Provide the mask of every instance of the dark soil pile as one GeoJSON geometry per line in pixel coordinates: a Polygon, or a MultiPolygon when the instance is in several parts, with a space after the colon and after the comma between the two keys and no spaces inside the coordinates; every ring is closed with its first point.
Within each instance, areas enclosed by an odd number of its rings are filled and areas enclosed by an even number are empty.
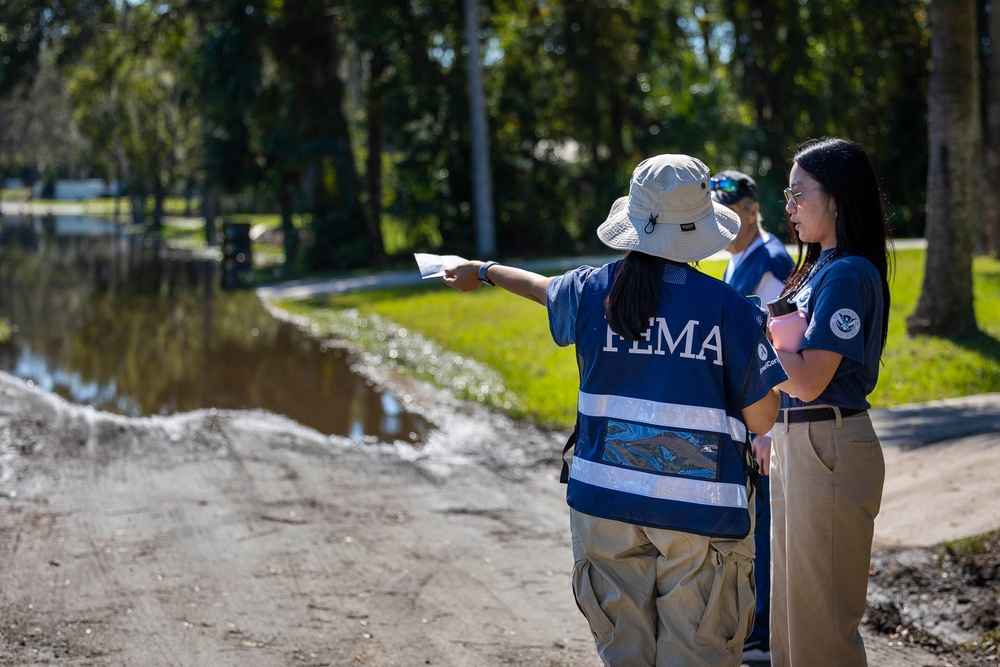
{"type": "Polygon", "coordinates": [[[1000,530],[985,535],[946,544],[942,547],[886,550],[873,554],[868,599],[868,612],[864,621],[870,629],[887,637],[888,641],[917,645],[940,656],[956,667],[1000,664],[1000,530]]]}

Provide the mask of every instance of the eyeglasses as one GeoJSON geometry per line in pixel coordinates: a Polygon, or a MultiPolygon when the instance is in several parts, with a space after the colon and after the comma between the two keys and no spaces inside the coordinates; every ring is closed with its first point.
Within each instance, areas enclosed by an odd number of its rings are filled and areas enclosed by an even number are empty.
{"type": "Polygon", "coordinates": [[[710,179],[710,186],[711,190],[717,190],[730,193],[751,192],[749,182],[745,179],[736,179],[724,176],[722,177],[714,177],[710,179]]]}
{"type": "Polygon", "coordinates": [[[802,195],[816,190],[821,190],[822,188],[818,187],[798,192],[793,192],[791,188],[785,188],[783,192],[787,204],[790,202],[794,204],[797,208],[799,204],[796,198],[802,195]]]}

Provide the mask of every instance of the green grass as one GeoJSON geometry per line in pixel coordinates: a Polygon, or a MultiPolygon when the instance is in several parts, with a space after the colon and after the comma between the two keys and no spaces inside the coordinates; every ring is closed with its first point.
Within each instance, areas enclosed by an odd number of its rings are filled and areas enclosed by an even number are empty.
{"type": "MultiPolygon", "coordinates": [[[[116,202],[114,197],[99,197],[81,201],[85,213],[93,215],[110,215],[117,209],[123,215],[131,215],[132,203],[130,197],[122,197],[116,202]]],[[[168,216],[182,216],[189,211],[194,218],[200,216],[200,197],[193,197],[190,201],[181,197],[166,197],[163,202],[164,214],[168,216]]],[[[144,198],[147,213],[152,212],[154,201],[152,197],[144,198]]]]}
{"type": "MultiPolygon", "coordinates": [[[[480,289],[468,295],[456,292],[435,281],[419,287],[363,292],[299,303],[283,303],[278,306],[318,321],[337,312],[358,313],[357,317],[373,316],[383,323],[395,323],[434,342],[440,348],[477,361],[498,372],[504,386],[513,396],[507,409],[516,416],[527,416],[543,425],[562,429],[571,428],[575,415],[577,372],[573,348],[557,348],[550,339],[545,308],[498,289],[480,289]]],[[[911,338],[905,332],[905,318],[913,312],[922,285],[924,250],[899,251],[892,291],[889,338],[878,385],[870,398],[874,408],[957,396],[1000,391],[1000,260],[977,257],[974,266],[977,319],[982,333],[959,341],[922,336],[911,338]]],[[[701,268],[710,275],[721,276],[724,262],[705,262],[701,268]]],[[[360,341],[362,347],[391,343],[391,334],[382,340],[360,341]]],[[[407,370],[419,373],[419,363],[407,370]]]]}
{"type": "Polygon", "coordinates": [[[974,336],[953,340],[924,336],[911,337],[906,334],[905,320],[915,309],[923,281],[925,252],[917,250],[897,252],[896,277],[891,285],[892,301],[888,341],[878,384],[870,399],[874,407],[879,407],[1000,391],[1000,261],[987,257],[977,257],[974,262],[974,290],[976,315],[981,333],[974,336]]]}
{"type": "Polygon", "coordinates": [[[22,202],[27,200],[31,193],[31,188],[2,188],[0,191],[0,201],[22,202]]]}
{"type": "Polygon", "coordinates": [[[163,223],[158,231],[154,232],[150,230],[147,234],[156,235],[165,240],[176,242],[189,247],[197,247],[206,246],[204,221],[198,220],[176,220],[172,219],[163,223]]]}
{"type": "Polygon", "coordinates": [[[942,556],[949,555],[959,558],[967,559],[983,553],[992,552],[1000,542],[1000,530],[985,533],[956,540],[945,541],[941,543],[942,556]]]}

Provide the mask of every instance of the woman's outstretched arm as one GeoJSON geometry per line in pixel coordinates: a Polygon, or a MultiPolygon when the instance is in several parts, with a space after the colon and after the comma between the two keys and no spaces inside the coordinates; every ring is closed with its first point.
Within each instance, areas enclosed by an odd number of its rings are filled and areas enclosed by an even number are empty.
{"type": "MultiPolygon", "coordinates": [[[[546,291],[551,278],[519,268],[497,264],[493,264],[488,268],[487,276],[496,286],[540,304],[546,305],[546,291]]],[[[483,285],[478,276],[480,268],[485,264],[480,261],[469,261],[446,270],[442,280],[447,285],[464,292],[472,291],[483,285]]]]}

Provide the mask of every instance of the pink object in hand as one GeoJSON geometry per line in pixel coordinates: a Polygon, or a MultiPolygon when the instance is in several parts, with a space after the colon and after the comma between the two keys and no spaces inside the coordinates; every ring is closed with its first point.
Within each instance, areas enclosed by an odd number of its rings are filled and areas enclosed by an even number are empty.
{"type": "Polygon", "coordinates": [[[808,325],[805,315],[799,311],[795,302],[783,298],[779,298],[767,304],[771,320],[768,326],[771,335],[773,347],[777,350],[797,352],[803,338],[808,325]]]}

